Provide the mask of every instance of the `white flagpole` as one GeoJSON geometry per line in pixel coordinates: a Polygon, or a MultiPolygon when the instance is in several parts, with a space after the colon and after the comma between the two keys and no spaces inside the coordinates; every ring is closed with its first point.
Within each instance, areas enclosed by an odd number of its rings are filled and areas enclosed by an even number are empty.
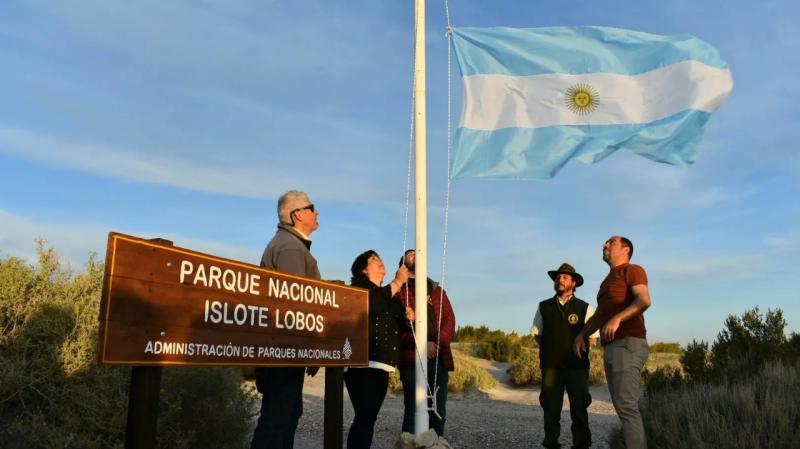
{"type": "Polygon", "coordinates": [[[427,339],[427,205],[426,150],[426,87],[425,64],[426,57],[425,48],[425,0],[415,0],[415,64],[414,79],[415,129],[415,226],[416,234],[415,257],[415,325],[416,345],[419,350],[419,357],[416,362],[415,391],[416,404],[415,411],[415,435],[418,436],[429,428],[427,399],[427,339]]]}

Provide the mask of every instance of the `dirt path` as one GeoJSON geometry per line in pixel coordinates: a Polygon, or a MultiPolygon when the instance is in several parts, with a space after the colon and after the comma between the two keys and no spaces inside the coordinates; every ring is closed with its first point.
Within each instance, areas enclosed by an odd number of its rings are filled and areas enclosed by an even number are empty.
{"type": "MultiPolygon", "coordinates": [[[[444,436],[458,449],[502,448],[507,449],[540,447],[543,436],[542,412],[538,401],[539,387],[518,388],[511,385],[506,370],[509,364],[476,359],[476,361],[499,381],[499,387],[486,391],[463,394],[451,393],[448,399],[447,408],[448,418],[444,436]]],[[[324,369],[314,378],[307,378],[304,390],[304,415],[301,419],[295,441],[295,449],[318,449],[322,447],[323,419],[324,369]]],[[[606,442],[610,432],[618,422],[604,385],[591,387],[593,402],[589,409],[594,448],[609,448],[606,442]]],[[[393,449],[401,429],[403,409],[402,396],[389,394],[386,399],[375,427],[373,449],[393,449]]],[[[562,433],[561,442],[564,447],[571,447],[570,420],[566,398],[562,415],[562,433]]],[[[352,409],[345,389],[344,425],[343,434],[344,441],[353,416],[352,409]]]]}
{"type": "MultiPolygon", "coordinates": [[[[511,381],[507,371],[511,363],[503,362],[496,362],[476,358],[472,361],[487,371],[498,381],[499,387],[485,391],[491,399],[498,401],[539,406],[538,394],[540,390],[539,386],[516,387],[511,381]]],[[[590,413],[616,416],[607,387],[604,383],[603,385],[589,386],[593,401],[589,408],[590,413]]],[[[565,394],[564,403],[564,410],[568,410],[569,404],[565,394]]]]}

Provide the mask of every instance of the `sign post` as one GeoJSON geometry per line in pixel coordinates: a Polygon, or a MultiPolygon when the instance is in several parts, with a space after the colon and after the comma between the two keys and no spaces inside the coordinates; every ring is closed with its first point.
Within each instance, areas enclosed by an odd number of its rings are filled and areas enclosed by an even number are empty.
{"type": "Polygon", "coordinates": [[[324,412],[324,449],[341,449],[343,446],[342,431],[343,427],[343,368],[337,367],[329,367],[325,369],[325,389],[324,412]]]}
{"type": "Polygon", "coordinates": [[[160,386],[163,367],[157,366],[133,366],[131,370],[127,423],[125,437],[125,449],[156,449],[157,425],[159,410],[160,386]]]}

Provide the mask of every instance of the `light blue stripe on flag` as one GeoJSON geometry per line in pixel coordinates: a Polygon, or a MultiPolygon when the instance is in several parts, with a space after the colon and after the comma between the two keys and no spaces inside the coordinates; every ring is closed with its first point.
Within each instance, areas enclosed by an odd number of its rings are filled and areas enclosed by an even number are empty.
{"type": "Polygon", "coordinates": [[[528,128],[507,128],[494,131],[488,131],[460,128],[456,129],[455,144],[456,150],[452,164],[452,172],[456,178],[550,179],[572,158],[591,165],[621,148],[627,148],[636,153],[655,161],[681,166],[688,166],[694,161],[703,127],[711,114],[699,111],[686,111],[663,120],[644,125],[556,126],[536,129],[528,128]]]}
{"type": "Polygon", "coordinates": [[[558,27],[521,29],[501,27],[489,28],[453,28],[454,44],[463,77],[478,74],[500,74],[521,76],[549,73],[562,73],[577,74],[598,72],[634,75],[679,62],[690,60],[696,60],[712,67],[727,68],[716,49],[704,41],[690,35],[665,36],[609,27],[588,26],[584,27],[558,27]]]}
{"type": "Polygon", "coordinates": [[[571,159],[594,164],[622,147],[658,162],[684,166],[694,162],[704,126],[713,111],[721,105],[732,89],[732,80],[727,65],[712,46],[692,36],[662,36],[605,27],[563,27],[534,29],[488,28],[454,28],[453,41],[464,82],[464,101],[461,122],[455,136],[452,178],[473,177],[523,179],[544,179],[552,177],[571,159]]]}

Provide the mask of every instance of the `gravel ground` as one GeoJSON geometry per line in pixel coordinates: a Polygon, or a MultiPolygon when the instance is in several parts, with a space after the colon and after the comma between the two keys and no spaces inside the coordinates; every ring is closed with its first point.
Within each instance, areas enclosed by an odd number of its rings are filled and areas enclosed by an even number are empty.
{"type": "MultiPolygon", "coordinates": [[[[539,387],[516,388],[510,385],[505,370],[508,364],[480,360],[484,367],[500,381],[500,387],[482,392],[460,393],[450,393],[447,406],[448,414],[445,436],[455,449],[504,448],[539,448],[543,437],[542,411],[538,402],[539,387]]],[[[323,435],[324,369],[314,378],[306,378],[304,390],[304,414],[300,421],[295,441],[295,449],[318,449],[322,447],[323,435]]],[[[594,448],[609,448],[607,441],[610,433],[619,423],[611,404],[606,385],[591,386],[593,402],[589,409],[594,448]]],[[[372,447],[376,449],[393,449],[401,430],[403,410],[402,396],[389,394],[385,400],[375,427],[375,434],[372,447]]],[[[570,419],[566,397],[561,421],[562,431],[561,442],[564,447],[571,447],[570,419]]],[[[343,439],[346,443],[346,434],[354,415],[345,388],[345,397],[343,439]]]]}

